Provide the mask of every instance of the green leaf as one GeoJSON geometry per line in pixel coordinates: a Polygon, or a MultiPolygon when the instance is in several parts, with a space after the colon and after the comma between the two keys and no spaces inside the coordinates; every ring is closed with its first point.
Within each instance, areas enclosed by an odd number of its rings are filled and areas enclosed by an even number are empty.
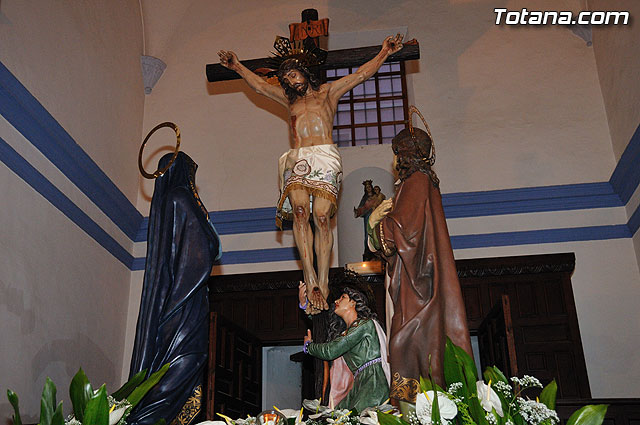
{"type": "Polygon", "coordinates": [[[567,425],[601,425],[604,419],[608,406],[609,405],[587,405],[573,413],[567,422],[567,425]]]}
{"type": "Polygon", "coordinates": [[[434,399],[432,403],[432,407],[431,416],[432,424],[439,425],[441,424],[441,420],[439,408],[439,404],[438,399],[437,392],[434,392],[434,399]]]}
{"type": "Polygon", "coordinates": [[[382,412],[378,410],[377,414],[379,425],[409,425],[407,422],[396,416],[392,414],[382,412]]]}
{"type": "Polygon", "coordinates": [[[466,379],[469,390],[472,394],[476,393],[476,383],[478,380],[477,369],[473,358],[460,347],[453,344],[454,349],[457,360],[461,365],[466,379]]]}
{"type": "MultiPolygon", "coordinates": [[[[444,364],[444,376],[447,387],[456,382],[459,382],[463,384],[463,392],[466,388],[466,381],[463,374],[461,365],[460,365],[456,356],[454,345],[451,340],[447,337],[445,345],[444,364]]],[[[464,392],[468,392],[468,388],[467,390],[464,392]]]]}
{"type": "Polygon", "coordinates": [[[143,382],[145,378],[147,373],[147,369],[144,369],[136,374],[120,388],[111,395],[115,400],[120,401],[128,397],[136,387],[137,387],[143,382]]]}
{"type": "Polygon", "coordinates": [[[127,398],[130,403],[134,407],[138,404],[150,389],[157,384],[164,374],[169,370],[170,364],[166,363],[161,369],[154,373],[145,381],[134,390],[127,398]]]}
{"type": "Polygon", "coordinates": [[[490,425],[486,419],[486,413],[476,395],[469,399],[469,403],[470,413],[475,422],[479,425],[490,425]]]}
{"type": "Polygon", "coordinates": [[[420,391],[425,392],[433,389],[431,380],[427,380],[420,376],[420,391]]]}
{"type": "Polygon", "coordinates": [[[73,378],[70,385],[69,390],[70,397],[75,418],[82,422],[83,422],[85,409],[88,402],[93,396],[93,390],[91,385],[81,367],[73,378]]]}
{"type": "MultiPolygon", "coordinates": [[[[161,419],[154,423],[154,425],[166,425],[166,420],[163,418],[161,418],[161,419]]],[[[294,420],[295,422],[295,418],[293,418],[294,420]]]]}
{"type": "Polygon", "coordinates": [[[88,402],[84,414],[83,424],[90,425],[109,425],[109,406],[107,398],[106,385],[102,385],[99,389],[88,402]]]}
{"type": "Polygon", "coordinates": [[[403,417],[404,416],[405,417],[411,414],[415,414],[416,409],[415,408],[415,404],[406,401],[400,400],[398,401],[399,405],[398,407],[403,417]]]}
{"type": "Polygon", "coordinates": [[[495,366],[491,366],[486,368],[483,374],[484,376],[485,382],[490,382],[488,381],[496,382],[500,381],[509,384],[509,382],[505,375],[495,366]]]}
{"type": "Polygon", "coordinates": [[[513,420],[515,425],[527,425],[524,420],[522,416],[518,413],[516,415],[515,413],[512,417],[513,420]]]}
{"type": "Polygon", "coordinates": [[[60,401],[60,402],[55,410],[51,420],[51,424],[54,425],[64,425],[64,420],[62,408],[62,401],[60,401]]]}
{"type": "Polygon", "coordinates": [[[12,391],[8,389],[7,392],[8,399],[14,410],[13,421],[13,425],[22,425],[21,417],[19,409],[19,400],[17,394],[12,391]]]}
{"type": "Polygon", "coordinates": [[[554,378],[548,385],[544,387],[540,394],[539,401],[545,405],[551,410],[555,410],[556,403],[557,385],[554,378]]]}
{"type": "Polygon", "coordinates": [[[436,383],[431,380],[427,380],[422,377],[420,377],[420,391],[423,392],[432,390],[436,390],[441,392],[445,392],[446,391],[442,388],[436,383]]]}
{"type": "Polygon", "coordinates": [[[47,376],[45,383],[41,399],[40,425],[51,425],[52,420],[56,407],[56,388],[52,380],[47,376]]]}
{"type": "Polygon", "coordinates": [[[471,395],[477,394],[476,385],[476,381],[478,380],[476,366],[472,358],[461,347],[457,346],[447,337],[445,348],[444,370],[445,376],[445,381],[447,386],[454,382],[460,382],[463,384],[462,393],[465,399],[469,399],[471,395]]]}

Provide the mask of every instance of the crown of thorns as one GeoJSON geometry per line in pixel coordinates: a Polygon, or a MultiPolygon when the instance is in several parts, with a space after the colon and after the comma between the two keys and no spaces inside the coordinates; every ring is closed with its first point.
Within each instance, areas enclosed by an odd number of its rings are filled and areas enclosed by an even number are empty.
{"type": "Polygon", "coordinates": [[[290,59],[294,60],[306,68],[311,68],[322,64],[325,62],[328,52],[316,46],[311,49],[302,42],[295,42],[293,46],[291,42],[287,37],[276,36],[273,46],[276,52],[272,52],[273,56],[270,59],[272,68],[278,69],[283,62],[290,59]]]}

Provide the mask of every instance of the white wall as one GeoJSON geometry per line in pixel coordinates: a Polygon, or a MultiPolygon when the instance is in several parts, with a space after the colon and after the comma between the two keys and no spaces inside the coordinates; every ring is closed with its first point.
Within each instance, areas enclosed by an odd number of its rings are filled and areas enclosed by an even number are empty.
{"type": "Polygon", "coordinates": [[[640,67],[640,25],[633,21],[640,15],[640,3],[632,0],[590,0],[589,4],[590,10],[609,11],[628,11],[631,17],[630,24],[624,25],[593,26],[593,48],[598,70],[598,75],[600,83],[615,155],[619,159],[640,122],[640,82],[637,76],[637,72],[640,67]]]}
{"type": "MultiPolygon", "coordinates": [[[[40,394],[46,377],[51,377],[58,386],[58,397],[65,400],[65,414],[69,413],[68,384],[80,366],[96,386],[105,383],[114,391],[121,382],[130,270],[107,251],[4,164],[0,162],[0,189],[3,198],[0,217],[0,318],[3,342],[0,346],[2,393],[9,387],[18,393],[24,422],[35,423],[38,418],[40,394]]],[[[139,11],[136,4],[95,1],[26,2],[17,0],[3,0],[0,5],[0,60],[134,203],[138,192],[136,161],[144,103],[139,60],[142,42],[139,11]]],[[[77,206],[126,249],[132,248],[131,240],[82,192],[4,118],[0,116],[0,137],[77,206]]],[[[8,418],[12,409],[4,397],[0,401],[0,418],[8,418]]]]}
{"type": "MultiPolygon", "coordinates": [[[[637,76],[640,64],[640,25],[633,21],[640,15],[640,3],[632,0],[616,0],[610,1],[592,0],[589,5],[592,10],[628,11],[632,17],[630,25],[612,25],[605,27],[597,26],[593,28],[593,45],[604,104],[607,112],[608,124],[611,136],[615,157],[619,160],[637,128],[640,127],[640,80],[637,76]]],[[[637,209],[640,195],[636,194],[627,205],[627,211],[630,217],[637,209]]],[[[634,245],[637,259],[640,263],[640,244],[636,235],[634,245]]]]}

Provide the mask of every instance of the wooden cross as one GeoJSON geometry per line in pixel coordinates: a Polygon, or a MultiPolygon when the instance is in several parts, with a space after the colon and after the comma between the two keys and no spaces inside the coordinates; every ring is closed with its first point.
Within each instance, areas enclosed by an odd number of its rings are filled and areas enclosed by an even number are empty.
{"type": "MultiPolygon", "coordinates": [[[[383,46],[379,45],[359,48],[328,51],[325,62],[316,68],[320,70],[353,67],[358,67],[376,56],[383,46]]],[[[317,21],[317,11],[310,8],[302,12],[302,24],[290,24],[291,37],[301,39],[306,43],[313,41],[317,45],[318,37],[312,37],[324,28],[328,28],[328,19],[317,21]],[[308,35],[306,28],[310,30],[308,35]]],[[[242,78],[237,73],[223,66],[219,63],[206,65],[206,74],[209,82],[233,80],[242,78]]],[[[403,49],[387,58],[386,62],[394,62],[420,59],[419,45],[417,40],[413,39],[403,44],[403,49]]],[[[271,65],[268,57],[241,61],[242,64],[252,71],[262,68],[267,68],[271,65]]]]}

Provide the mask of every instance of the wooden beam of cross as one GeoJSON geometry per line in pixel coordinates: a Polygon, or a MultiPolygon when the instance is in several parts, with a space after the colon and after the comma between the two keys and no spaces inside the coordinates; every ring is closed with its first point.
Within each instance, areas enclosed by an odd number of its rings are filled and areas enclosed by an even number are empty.
{"type": "MultiPolygon", "coordinates": [[[[339,68],[356,67],[360,66],[370,60],[377,55],[382,47],[382,45],[329,51],[325,63],[316,68],[322,70],[339,68]]],[[[206,65],[206,74],[209,82],[223,81],[241,79],[240,75],[233,71],[224,67],[218,63],[206,65]]],[[[414,39],[404,43],[403,49],[387,58],[386,62],[395,62],[420,59],[419,42],[414,39]]],[[[268,68],[270,64],[268,57],[258,59],[239,61],[252,71],[261,68],[268,68]]]]}
{"type": "MultiPolygon", "coordinates": [[[[359,48],[327,51],[327,58],[322,65],[314,68],[319,71],[330,69],[353,67],[358,67],[370,60],[377,55],[382,45],[359,48]]],[[[318,20],[317,10],[307,9],[302,12],[302,24],[290,24],[291,39],[303,40],[307,46],[310,41],[318,47],[318,34],[328,35],[328,19],[318,20]]],[[[218,63],[206,65],[206,74],[209,82],[223,81],[241,79],[240,75],[218,63]]],[[[418,41],[414,39],[404,43],[403,49],[387,58],[386,62],[394,62],[420,59],[419,46],[418,41]]],[[[261,68],[271,68],[272,62],[267,58],[239,61],[253,72],[261,68]]]]}

